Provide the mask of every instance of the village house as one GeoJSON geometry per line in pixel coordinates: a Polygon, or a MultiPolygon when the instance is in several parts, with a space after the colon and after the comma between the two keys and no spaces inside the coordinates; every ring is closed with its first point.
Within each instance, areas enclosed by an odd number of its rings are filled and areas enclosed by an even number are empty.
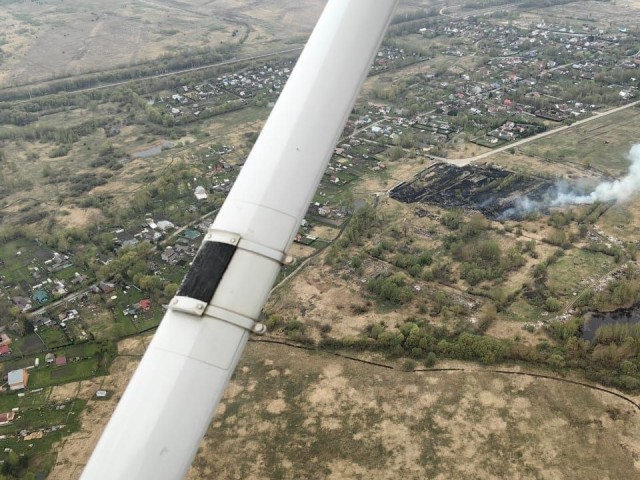
{"type": "Polygon", "coordinates": [[[151,308],[152,303],[151,300],[147,299],[142,299],[144,300],[140,300],[137,304],[141,311],[149,311],[151,308]]]}
{"type": "Polygon", "coordinates": [[[80,284],[84,282],[88,279],[88,276],[83,274],[78,274],[77,271],[74,277],[71,281],[71,282],[72,285],[76,285],[80,284]]]}
{"type": "Polygon", "coordinates": [[[139,311],[138,305],[136,304],[132,306],[131,305],[127,305],[123,310],[122,312],[124,316],[130,316],[137,315],[139,311]]]}
{"type": "Polygon", "coordinates": [[[179,255],[174,249],[172,246],[167,246],[161,255],[161,259],[166,262],[169,263],[175,263],[179,259],[179,255]]]}
{"type": "Polygon", "coordinates": [[[193,241],[201,236],[201,232],[192,229],[188,229],[183,232],[183,236],[190,241],[193,241]]]}
{"type": "Polygon", "coordinates": [[[165,220],[160,220],[162,221],[158,221],[156,225],[158,230],[159,230],[164,233],[167,231],[175,228],[175,226],[172,222],[165,220]]]}
{"type": "Polygon", "coordinates": [[[15,296],[11,298],[12,303],[13,303],[24,312],[24,311],[29,310],[32,306],[31,302],[27,298],[20,296],[15,296]]]}
{"type": "Polygon", "coordinates": [[[12,340],[6,333],[2,332],[1,334],[0,332],[0,345],[3,345],[10,346],[12,342],[12,340]]]}
{"type": "Polygon", "coordinates": [[[8,372],[8,381],[9,387],[11,391],[19,390],[23,389],[27,387],[28,379],[28,373],[26,369],[19,369],[8,372]]]}
{"type": "Polygon", "coordinates": [[[108,282],[100,281],[97,287],[99,291],[100,292],[104,294],[109,294],[114,292],[115,290],[115,284],[108,282]]]}
{"type": "Polygon", "coordinates": [[[205,200],[209,197],[208,196],[204,187],[202,186],[197,186],[195,189],[194,194],[197,200],[205,200]]]}

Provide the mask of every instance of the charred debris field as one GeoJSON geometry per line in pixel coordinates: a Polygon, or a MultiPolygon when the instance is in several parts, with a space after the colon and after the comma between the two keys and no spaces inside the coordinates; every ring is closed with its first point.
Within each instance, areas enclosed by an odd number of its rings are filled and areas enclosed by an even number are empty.
{"type": "Polygon", "coordinates": [[[406,203],[425,203],[450,208],[461,208],[478,210],[488,218],[495,220],[517,216],[516,208],[518,200],[528,198],[533,201],[542,200],[554,185],[542,179],[513,172],[493,166],[481,165],[469,165],[460,167],[445,163],[435,163],[415,176],[411,181],[404,182],[393,188],[390,193],[391,198],[406,203]]]}

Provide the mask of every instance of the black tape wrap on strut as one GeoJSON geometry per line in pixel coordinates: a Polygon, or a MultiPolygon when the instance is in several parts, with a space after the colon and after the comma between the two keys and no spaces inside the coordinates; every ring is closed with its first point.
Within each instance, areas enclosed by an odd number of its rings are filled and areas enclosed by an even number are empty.
{"type": "Polygon", "coordinates": [[[236,246],[225,243],[217,242],[205,242],[198,252],[178,291],[177,295],[191,298],[204,302],[208,304],[212,298],[225,272],[236,249],[236,246]]]}

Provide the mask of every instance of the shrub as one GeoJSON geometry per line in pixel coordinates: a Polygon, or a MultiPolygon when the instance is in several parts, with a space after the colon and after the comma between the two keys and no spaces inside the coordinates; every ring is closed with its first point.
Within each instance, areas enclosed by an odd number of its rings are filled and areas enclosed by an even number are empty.
{"type": "Polygon", "coordinates": [[[560,311],[563,305],[561,301],[553,297],[548,297],[545,302],[545,309],[550,312],[555,312],[560,311]]]}
{"type": "Polygon", "coordinates": [[[437,361],[437,357],[435,353],[431,350],[427,355],[425,360],[424,363],[427,368],[431,368],[435,365],[437,361]]]}
{"type": "Polygon", "coordinates": [[[402,370],[407,372],[411,372],[415,370],[417,363],[415,360],[411,359],[407,359],[403,362],[402,366],[402,370]]]}

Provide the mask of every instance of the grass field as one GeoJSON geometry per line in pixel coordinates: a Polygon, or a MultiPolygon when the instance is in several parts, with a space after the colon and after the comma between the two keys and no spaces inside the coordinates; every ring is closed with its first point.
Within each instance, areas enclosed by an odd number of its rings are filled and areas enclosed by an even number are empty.
{"type": "Polygon", "coordinates": [[[90,359],[84,360],[57,367],[52,366],[46,367],[42,367],[32,370],[29,379],[29,388],[39,388],[81,380],[90,378],[96,374],[98,370],[98,361],[95,357],[90,359]]]}
{"type": "Polygon", "coordinates": [[[60,327],[50,328],[46,327],[39,329],[38,333],[40,337],[44,342],[48,349],[51,349],[66,345],[70,342],[68,338],[60,327]]]}
{"type": "Polygon", "coordinates": [[[580,249],[572,249],[556,263],[548,268],[548,276],[547,285],[553,294],[562,297],[572,297],[574,292],[579,293],[587,287],[597,281],[616,266],[613,258],[604,254],[585,251],[580,249]]]}
{"type": "Polygon", "coordinates": [[[631,108],[623,111],[572,129],[559,135],[553,135],[542,140],[531,142],[518,149],[523,153],[543,157],[551,161],[575,163],[587,167],[592,167],[613,175],[620,175],[628,170],[629,162],[627,158],[630,149],[640,136],[640,108],[631,108]]]}

